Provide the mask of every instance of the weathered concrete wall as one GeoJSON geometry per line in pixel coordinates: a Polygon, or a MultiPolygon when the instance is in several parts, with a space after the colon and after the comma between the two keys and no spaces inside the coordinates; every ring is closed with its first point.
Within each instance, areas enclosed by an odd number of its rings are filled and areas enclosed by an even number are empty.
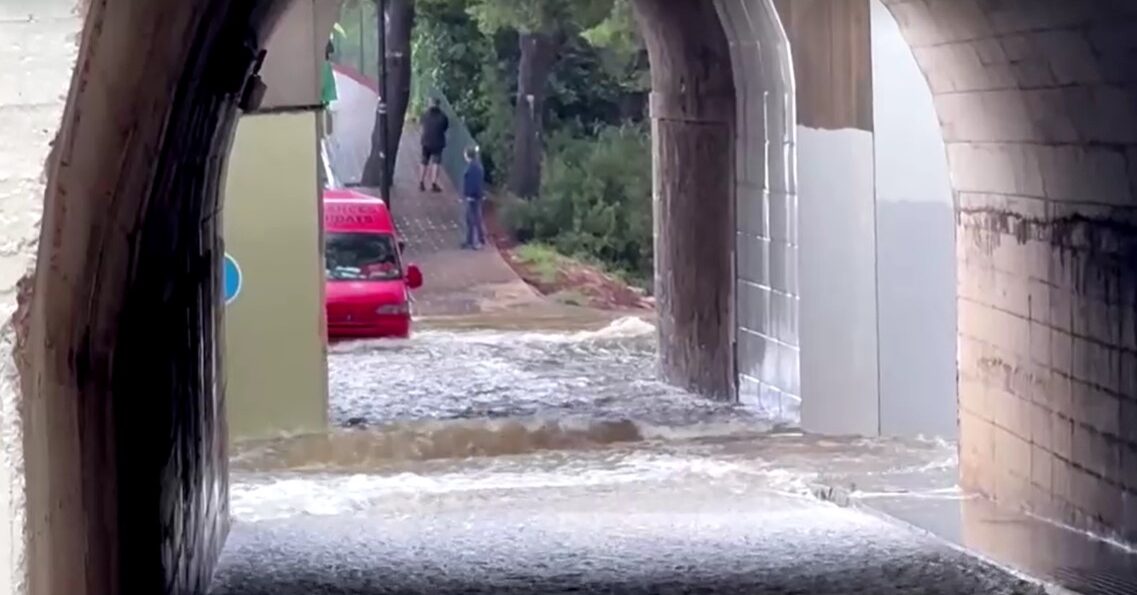
{"type": "Polygon", "coordinates": [[[30,274],[34,266],[44,197],[44,170],[55,134],[60,124],[77,54],[77,37],[83,21],[74,11],[75,0],[8,0],[0,4],[0,130],[4,130],[0,148],[0,322],[0,593],[18,595],[26,593],[24,459],[20,377],[16,365],[16,329],[11,317],[16,313],[21,280],[30,274]]]}
{"type": "Polygon", "coordinates": [[[964,486],[1063,522],[1137,538],[1137,190],[1137,4],[1056,0],[886,0],[929,81],[944,135],[958,207],[959,321],[959,376],[962,474],[964,486]]]}
{"type": "Polygon", "coordinates": [[[652,67],[652,96],[655,256],[655,284],[659,313],[660,351],[663,376],[670,382],[713,398],[735,397],[733,288],[734,210],[735,93],[729,46],[714,4],[700,0],[634,0],[634,5],[646,42],[652,67]]]}
{"type": "Polygon", "coordinates": [[[262,75],[267,87],[260,109],[296,108],[301,107],[316,109],[321,105],[321,66],[333,24],[337,20],[342,0],[291,0],[290,6],[280,19],[267,44],[269,51],[262,68],[262,75]]]}
{"type": "Polygon", "coordinates": [[[800,286],[800,317],[801,423],[807,430],[825,433],[875,435],[880,432],[874,171],[873,162],[873,99],[869,0],[776,0],[792,48],[797,94],[797,169],[800,210],[797,220],[800,251],[797,275],[800,286]]]}
{"type": "Polygon", "coordinates": [[[297,0],[284,12],[270,38],[262,76],[267,87],[264,100],[256,112],[243,117],[233,146],[224,199],[226,251],[241,264],[245,285],[239,298],[228,306],[224,354],[230,437],[243,439],[326,430],[327,413],[326,337],[323,301],[324,279],[321,193],[318,156],[322,108],[319,103],[322,58],[340,0],[297,0]]]}

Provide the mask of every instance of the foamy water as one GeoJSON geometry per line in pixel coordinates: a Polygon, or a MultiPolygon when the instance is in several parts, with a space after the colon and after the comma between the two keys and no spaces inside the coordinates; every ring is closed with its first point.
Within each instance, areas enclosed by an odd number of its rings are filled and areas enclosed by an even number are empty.
{"type": "Polygon", "coordinates": [[[658,380],[654,325],[634,317],[618,320],[601,330],[560,333],[515,331],[424,331],[405,341],[368,341],[334,346],[329,357],[329,383],[333,425],[372,426],[424,419],[519,418],[563,419],[583,416],[593,419],[631,419],[661,426],[684,426],[738,416],[760,417],[737,406],[700,399],[658,380]]]}
{"type": "Polygon", "coordinates": [[[341,429],[325,435],[295,437],[242,445],[235,450],[231,508],[236,520],[353,514],[420,514],[429,501],[497,503],[508,494],[557,494],[617,490],[633,484],[641,488],[712,484],[739,495],[754,490],[809,497],[823,485],[842,485],[868,499],[875,494],[942,490],[954,486],[955,445],[937,440],[897,441],[815,437],[776,425],[757,411],[733,404],[705,400],[656,380],[655,326],[630,316],[598,330],[567,332],[483,330],[425,330],[408,340],[359,342],[335,345],[330,351],[331,419],[341,429]]]}
{"type": "MultiPolygon", "coordinates": [[[[850,497],[866,499],[886,495],[909,494],[913,497],[950,497],[954,492],[955,462],[954,447],[927,442],[848,440],[834,441],[798,434],[717,435],[555,450],[534,450],[522,454],[409,460],[359,459],[357,448],[312,458],[303,470],[293,462],[293,470],[246,462],[235,465],[230,507],[236,519],[250,521],[287,517],[356,514],[418,514],[437,499],[481,505],[506,501],[509,495],[540,499],[558,494],[618,490],[635,483],[639,490],[666,489],[687,485],[714,486],[731,493],[770,492],[809,498],[826,486],[843,486],[851,491],[850,497]],[[853,477],[863,485],[850,485],[853,477]]],[[[359,433],[354,438],[366,440],[367,433],[359,433]]]]}

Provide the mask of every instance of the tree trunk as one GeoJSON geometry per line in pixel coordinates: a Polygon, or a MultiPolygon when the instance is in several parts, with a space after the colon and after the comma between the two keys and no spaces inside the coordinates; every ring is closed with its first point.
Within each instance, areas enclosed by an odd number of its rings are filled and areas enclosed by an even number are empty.
{"type": "Polygon", "coordinates": [[[514,119],[514,151],[509,184],[513,193],[519,197],[530,198],[537,195],[540,186],[542,157],[543,107],[546,96],[546,85],[562,41],[561,35],[539,32],[521,34],[519,38],[520,50],[520,60],[518,68],[518,83],[514,119]]]}
{"type": "MultiPolygon", "coordinates": [[[[415,14],[414,0],[387,0],[385,37],[386,55],[382,57],[387,69],[386,99],[388,106],[388,126],[389,174],[393,174],[398,155],[398,149],[404,127],[409,100],[411,77],[411,37],[413,30],[415,14]]],[[[361,182],[363,186],[376,187],[381,185],[384,174],[379,154],[380,142],[380,129],[378,119],[372,132],[372,147],[364,168],[361,182]]]]}
{"type": "Polygon", "coordinates": [[[399,154],[399,148],[407,113],[411,84],[411,40],[415,16],[415,0],[388,0],[388,34],[386,62],[388,73],[388,106],[390,117],[390,122],[388,127],[389,145],[391,153],[390,164],[393,173],[399,154]]]}

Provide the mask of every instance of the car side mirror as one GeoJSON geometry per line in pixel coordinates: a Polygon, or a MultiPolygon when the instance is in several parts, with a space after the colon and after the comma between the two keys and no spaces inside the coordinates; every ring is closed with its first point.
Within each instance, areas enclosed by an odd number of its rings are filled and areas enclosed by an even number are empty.
{"type": "Polygon", "coordinates": [[[400,254],[405,252],[406,248],[407,245],[405,240],[404,240],[399,239],[397,243],[398,249],[400,253],[400,254]]]}
{"type": "Polygon", "coordinates": [[[422,273],[419,267],[414,264],[408,264],[406,271],[406,282],[409,288],[413,290],[422,286],[424,281],[422,273]]]}

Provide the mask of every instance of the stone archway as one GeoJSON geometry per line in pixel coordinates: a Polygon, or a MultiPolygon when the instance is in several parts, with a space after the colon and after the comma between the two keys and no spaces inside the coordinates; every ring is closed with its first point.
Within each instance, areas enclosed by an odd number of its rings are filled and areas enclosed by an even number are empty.
{"type": "MultiPolygon", "coordinates": [[[[38,593],[192,592],[204,583],[225,530],[223,421],[216,386],[216,183],[236,108],[259,48],[285,0],[194,0],[170,5],[138,0],[86,3],[79,59],[60,134],[49,163],[42,240],[36,247],[34,181],[25,159],[16,159],[18,199],[0,194],[5,213],[3,264],[3,314],[16,316],[3,330],[3,425],[5,477],[26,477],[27,515],[18,478],[4,494],[4,514],[18,528],[3,546],[1,586],[38,593]],[[16,282],[33,261],[36,276],[16,282]],[[14,343],[17,363],[6,358],[14,343]]],[[[1136,10],[1117,2],[954,0],[889,0],[889,6],[929,80],[944,133],[958,207],[961,466],[966,487],[1053,519],[1137,540],[1137,216],[1136,10]]],[[[675,274],[666,283],[663,357],[671,380],[719,397],[734,394],[734,281],[738,111],[739,83],[731,74],[732,49],[713,2],[637,0],[655,65],[657,186],[663,272],[675,274]]],[[[62,1],[51,3],[38,23],[74,23],[62,1]]],[[[12,126],[53,130],[58,111],[28,111],[41,119],[12,126]]],[[[29,155],[44,146],[36,132],[29,155]]]]}
{"type": "Polygon", "coordinates": [[[1137,9],[1128,3],[970,0],[886,0],[929,83],[940,119],[956,198],[959,290],[959,388],[962,483],[968,488],[1051,519],[1137,541],[1137,345],[1137,85],[1137,9]]]}
{"type": "MultiPolygon", "coordinates": [[[[7,577],[16,593],[203,592],[227,528],[225,428],[218,373],[218,186],[239,103],[246,98],[259,51],[287,0],[244,2],[201,0],[171,4],[135,0],[83,3],[78,56],[62,122],[47,168],[41,240],[23,246],[25,258],[37,250],[35,274],[21,282],[14,329],[20,386],[5,386],[4,401],[22,396],[23,467],[13,471],[26,477],[26,503],[15,494],[10,511],[26,508],[26,518],[15,519],[7,577]]],[[[77,24],[60,2],[34,8],[28,22],[54,34],[77,24]]]]}
{"type": "MultiPolygon", "coordinates": [[[[962,481],[967,488],[1068,524],[1137,537],[1137,373],[1137,195],[1137,62],[1134,58],[1137,11],[1121,4],[976,0],[886,0],[928,81],[943,132],[957,210],[959,387],[962,481]]],[[[752,108],[751,99],[738,101],[736,85],[714,75],[732,65],[716,20],[697,2],[670,4],[641,0],[636,2],[653,62],[658,249],[663,364],[669,380],[708,394],[728,394],[733,317],[746,318],[720,290],[734,285],[731,273],[709,259],[731,262],[729,245],[717,240],[735,221],[733,189],[720,181],[731,173],[715,157],[737,155],[726,130],[739,125],[722,106],[733,100],[742,112],[752,108]]],[[[798,60],[794,67],[813,75],[817,66],[798,60]]],[[[857,108],[854,88],[848,98],[828,97],[857,108]]],[[[763,367],[761,381],[777,370],[763,367]]]]}

